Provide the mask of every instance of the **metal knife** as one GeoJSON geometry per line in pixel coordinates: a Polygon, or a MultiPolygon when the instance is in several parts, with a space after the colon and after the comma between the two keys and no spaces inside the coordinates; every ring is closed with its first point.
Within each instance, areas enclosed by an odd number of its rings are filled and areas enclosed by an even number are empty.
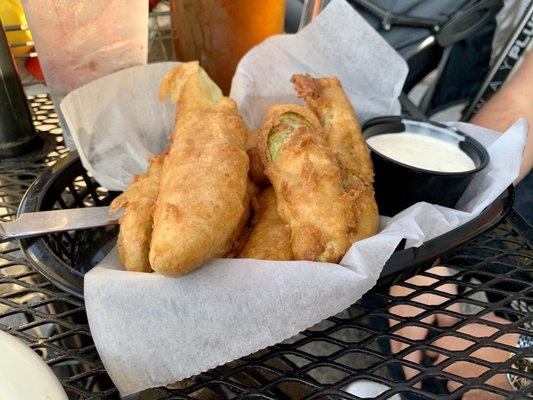
{"type": "Polygon", "coordinates": [[[87,208],[82,208],[34,212],[22,214],[14,221],[0,223],[0,242],[32,237],[50,233],[89,228],[117,224],[118,218],[122,215],[122,211],[114,213],[109,213],[109,207],[89,207],[87,208]]]}

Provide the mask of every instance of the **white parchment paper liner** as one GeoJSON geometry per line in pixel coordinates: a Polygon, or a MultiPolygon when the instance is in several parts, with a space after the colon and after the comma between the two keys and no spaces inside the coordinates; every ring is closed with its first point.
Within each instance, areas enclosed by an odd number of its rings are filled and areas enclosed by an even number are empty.
{"type": "MultiPolygon", "coordinates": [[[[352,246],[339,265],[310,262],[275,262],[252,260],[217,259],[183,277],[169,278],[158,275],[123,271],[114,251],[85,276],[85,299],[90,326],[99,353],[109,374],[123,395],[150,387],[164,385],[185,378],[279,342],[351,305],[375,284],[383,266],[402,238],[407,238],[407,246],[415,246],[444,233],[473,218],[516,178],[527,131],[527,124],[521,119],[503,135],[465,124],[461,128],[488,146],[491,164],[474,178],[455,210],[424,203],[417,204],[391,219],[384,220],[382,232],[352,246]]],[[[339,76],[362,120],[378,115],[399,113],[398,97],[407,71],[405,63],[344,0],[334,0],[315,22],[296,35],[277,36],[252,49],[240,64],[233,83],[232,93],[250,127],[256,126],[268,104],[297,100],[288,81],[293,73],[310,73],[316,76],[333,75],[339,76]]],[[[160,79],[174,64],[165,63],[129,69],[95,81],[71,93],[61,105],[85,167],[108,189],[122,190],[134,174],[144,172],[148,155],[162,151],[167,146],[166,137],[172,130],[175,108],[170,104],[159,104],[156,99],[160,79]]]]}

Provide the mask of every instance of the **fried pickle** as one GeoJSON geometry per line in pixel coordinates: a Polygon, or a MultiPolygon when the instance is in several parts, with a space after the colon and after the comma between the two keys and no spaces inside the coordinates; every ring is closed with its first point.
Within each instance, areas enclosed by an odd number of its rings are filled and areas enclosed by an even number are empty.
{"type": "Polygon", "coordinates": [[[150,158],[147,172],[143,175],[135,177],[125,192],[112,201],[110,208],[112,212],[124,207],[125,211],[119,222],[120,227],[117,244],[119,259],[126,270],[138,272],[152,272],[149,262],[149,252],[153,221],[151,215],[153,206],[158,194],[161,174],[165,154],[150,158]]]}
{"type": "Polygon", "coordinates": [[[315,113],[324,129],[328,145],[337,155],[345,172],[343,185],[348,193],[352,196],[357,208],[357,226],[351,234],[352,242],[357,241],[373,235],[377,233],[379,222],[379,215],[374,193],[373,185],[374,175],[370,152],[361,133],[361,129],[354,110],[337,77],[328,77],[315,79],[307,75],[293,75],[292,81],[298,94],[315,113]]]}
{"type": "Polygon", "coordinates": [[[292,260],[293,256],[292,252],[290,231],[288,225],[280,216],[277,209],[276,194],[271,186],[261,192],[253,202],[253,206],[255,214],[252,223],[252,230],[248,239],[240,255],[240,258],[250,258],[268,260],[292,260]]]}
{"type": "Polygon", "coordinates": [[[223,98],[215,105],[209,108],[192,108],[186,113],[180,113],[179,120],[175,127],[174,138],[164,163],[159,193],[156,202],[153,216],[154,222],[149,258],[152,269],[164,275],[180,275],[188,272],[215,257],[220,257],[227,253],[232,246],[233,236],[245,211],[244,203],[247,189],[248,159],[246,152],[246,131],[234,101],[228,98],[223,98]]]}
{"type": "Polygon", "coordinates": [[[258,145],[266,174],[274,187],[280,216],[288,223],[291,233],[291,242],[294,258],[330,262],[338,262],[350,245],[349,233],[354,227],[352,204],[342,185],[342,171],[336,155],[327,147],[319,121],[310,109],[297,105],[277,105],[269,108],[258,138],[258,145]]]}
{"type": "MultiPolygon", "coordinates": [[[[159,190],[159,186],[165,154],[151,159],[148,170],[145,174],[135,178],[125,192],[114,200],[111,206],[111,210],[125,209],[124,215],[120,220],[120,228],[117,245],[119,257],[122,264],[127,270],[142,272],[152,272],[149,262],[149,253],[153,221],[152,212],[159,190]]],[[[180,109],[177,116],[184,114],[189,109],[210,107],[223,97],[220,90],[210,79],[197,62],[184,63],[169,71],[163,79],[160,88],[159,97],[161,101],[169,97],[178,104],[180,109]]]]}

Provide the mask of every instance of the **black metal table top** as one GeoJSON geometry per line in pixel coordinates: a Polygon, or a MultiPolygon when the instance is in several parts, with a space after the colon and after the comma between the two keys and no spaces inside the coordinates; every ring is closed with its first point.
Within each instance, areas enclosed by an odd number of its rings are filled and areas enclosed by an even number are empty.
{"type": "MultiPolygon", "coordinates": [[[[397,275],[393,290],[389,281],[381,283],[349,309],[302,332],[289,340],[167,388],[152,389],[134,397],[142,400],[239,398],[244,399],[358,399],[344,390],[353,382],[370,381],[382,384],[380,398],[436,399],[441,398],[481,398],[481,391],[487,391],[499,398],[526,398],[533,395],[533,371],[519,372],[514,367],[533,354],[533,348],[515,348],[517,337],[531,331],[533,295],[532,279],[533,269],[532,230],[516,213],[512,213],[494,229],[445,257],[440,263],[449,267],[420,268],[397,275]],[[508,372],[529,386],[518,392],[509,390],[507,379],[508,372]]],[[[83,302],[56,288],[33,269],[15,243],[0,244],[0,328],[23,340],[51,366],[71,399],[116,399],[121,398],[106,373],[92,341],[83,302]]],[[[56,115],[49,99],[43,95],[30,98],[35,115],[36,129],[47,134],[54,144],[48,152],[0,163],[0,221],[13,219],[24,192],[41,171],[66,153],[56,115]]]]}

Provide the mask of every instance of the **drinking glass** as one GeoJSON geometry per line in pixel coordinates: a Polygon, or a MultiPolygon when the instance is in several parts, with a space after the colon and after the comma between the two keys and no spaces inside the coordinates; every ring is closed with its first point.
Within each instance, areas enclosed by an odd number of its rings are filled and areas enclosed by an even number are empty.
{"type": "MultiPolygon", "coordinates": [[[[56,106],[61,122],[63,121],[59,108],[60,101],[71,91],[93,80],[121,69],[146,63],[148,44],[148,1],[141,0],[23,0],[23,4],[36,48],[50,94],[56,106]]],[[[62,122],[65,140],[68,146],[72,147],[71,137],[62,122]]]]}
{"type": "Polygon", "coordinates": [[[220,86],[224,93],[229,93],[231,81],[239,61],[250,48],[272,35],[282,33],[284,29],[285,0],[171,0],[171,14],[173,39],[177,57],[181,61],[189,61],[198,60],[202,66],[215,82],[220,86]]]}

